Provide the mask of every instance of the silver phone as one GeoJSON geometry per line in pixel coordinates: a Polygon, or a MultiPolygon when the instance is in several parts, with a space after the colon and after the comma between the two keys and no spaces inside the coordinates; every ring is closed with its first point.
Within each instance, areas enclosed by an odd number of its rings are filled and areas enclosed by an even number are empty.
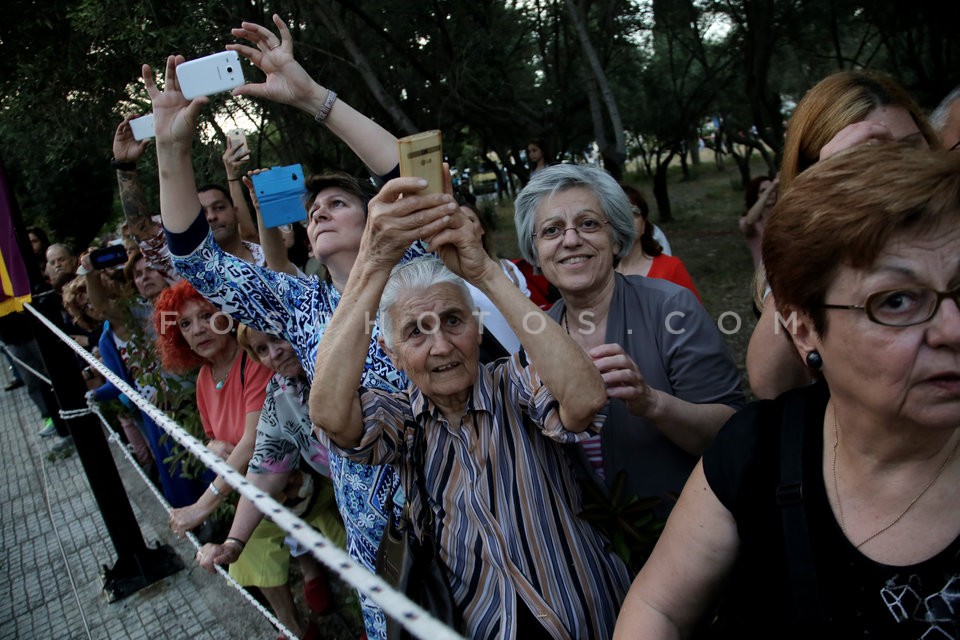
{"type": "Polygon", "coordinates": [[[206,96],[230,90],[241,85],[245,82],[238,54],[233,51],[224,51],[218,53],[185,62],[176,67],[177,77],[184,97],[191,100],[200,96],[206,96]]]}

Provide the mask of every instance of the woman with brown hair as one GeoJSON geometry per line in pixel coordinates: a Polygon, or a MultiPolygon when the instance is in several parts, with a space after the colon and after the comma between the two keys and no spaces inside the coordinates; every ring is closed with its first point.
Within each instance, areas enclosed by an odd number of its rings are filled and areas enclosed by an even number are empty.
{"type": "Polygon", "coordinates": [[[713,622],[706,637],[746,637],[758,631],[775,638],[884,638],[959,637],[960,625],[952,602],[960,576],[960,456],[960,241],[960,155],[887,145],[875,149],[858,148],[814,166],[777,203],[766,229],[762,252],[780,313],[797,317],[790,345],[821,382],[747,407],[726,424],[691,476],[653,553],[631,588],[620,614],[615,638],[686,638],[703,623],[713,622]]]}
{"type": "MultiPolygon", "coordinates": [[[[897,141],[923,148],[939,149],[940,143],[923,113],[907,92],[889,76],[869,71],[840,71],[827,77],[810,89],[797,106],[788,124],[780,175],[779,194],[785,194],[799,174],[815,164],[844,150],[863,144],[872,145],[897,141]]],[[[762,311],[748,346],[746,364],[751,389],[757,398],[772,398],[784,391],[809,383],[811,378],[785,338],[781,319],[776,317],[776,302],[769,295],[762,273],[758,277],[762,311]]]]}

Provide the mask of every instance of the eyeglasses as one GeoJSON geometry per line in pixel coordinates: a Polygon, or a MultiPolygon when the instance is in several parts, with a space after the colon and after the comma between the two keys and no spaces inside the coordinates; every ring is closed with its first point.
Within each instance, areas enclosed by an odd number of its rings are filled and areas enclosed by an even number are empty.
{"type": "Polygon", "coordinates": [[[903,289],[879,291],[869,295],[863,305],[843,305],[823,304],[819,307],[826,309],[855,310],[864,311],[871,321],[884,326],[905,327],[924,323],[934,317],[944,299],[951,299],[960,307],[960,286],[948,291],[938,291],[926,288],[903,289]]]}
{"type": "Polygon", "coordinates": [[[536,239],[538,237],[542,240],[553,240],[565,235],[567,231],[574,230],[581,238],[599,231],[610,222],[597,218],[588,216],[580,219],[572,226],[566,227],[551,223],[546,224],[538,231],[533,232],[531,236],[536,239]]]}
{"type": "Polygon", "coordinates": [[[948,151],[953,151],[959,149],[960,149],[960,140],[958,140],[955,144],[948,149],[948,151]]]}

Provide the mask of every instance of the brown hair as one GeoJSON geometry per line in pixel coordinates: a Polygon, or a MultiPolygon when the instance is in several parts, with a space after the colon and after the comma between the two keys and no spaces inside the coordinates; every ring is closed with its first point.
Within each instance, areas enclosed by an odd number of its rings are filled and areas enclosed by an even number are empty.
{"type": "Polygon", "coordinates": [[[907,110],[931,148],[940,148],[939,139],[930,126],[925,115],[904,88],[889,76],[874,71],[860,70],[838,72],[826,77],[809,90],[799,102],[787,125],[779,185],[780,193],[785,192],[796,177],[818,161],[821,149],[844,127],[864,120],[871,111],[880,106],[898,106],[907,110]]]}
{"type": "Polygon", "coordinates": [[[252,360],[259,364],[266,366],[252,347],[251,342],[252,337],[251,333],[255,331],[255,330],[244,324],[238,322],[236,336],[239,345],[247,354],[252,360]]]}
{"type": "Polygon", "coordinates": [[[361,200],[366,215],[367,205],[372,196],[371,189],[365,187],[354,177],[344,172],[330,172],[312,175],[305,180],[306,193],[304,199],[305,205],[308,211],[316,197],[319,193],[328,188],[337,187],[361,200]]]}
{"type": "Polygon", "coordinates": [[[773,209],[766,226],[762,243],[763,260],[769,282],[781,313],[796,310],[810,314],[818,333],[826,330],[825,314],[820,307],[840,265],[861,269],[871,266],[894,235],[907,229],[919,233],[944,228],[955,228],[960,221],[960,154],[917,149],[901,144],[855,147],[817,164],[797,178],[773,209]]]}

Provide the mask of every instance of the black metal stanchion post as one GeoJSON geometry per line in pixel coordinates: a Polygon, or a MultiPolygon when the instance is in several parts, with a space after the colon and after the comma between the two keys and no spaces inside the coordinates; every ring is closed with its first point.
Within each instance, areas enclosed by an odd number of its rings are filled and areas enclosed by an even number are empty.
{"type": "MultiPolygon", "coordinates": [[[[143,538],[98,418],[90,413],[66,419],[68,427],[118,558],[113,568],[103,567],[104,590],[111,602],[124,597],[183,568],[183,564],[172,548],[157,542],[154,548],[148,548],[143,538]]],[[[87,408],[85,397],[86,388],[77,359],[70,347],[59,340],[35,318],[35,336],[60,407],[67,413],[87,408]]],[[[58,327],[62,325],[58,296],[50,292],[34,297],[33,306],[58,327]]]]}

